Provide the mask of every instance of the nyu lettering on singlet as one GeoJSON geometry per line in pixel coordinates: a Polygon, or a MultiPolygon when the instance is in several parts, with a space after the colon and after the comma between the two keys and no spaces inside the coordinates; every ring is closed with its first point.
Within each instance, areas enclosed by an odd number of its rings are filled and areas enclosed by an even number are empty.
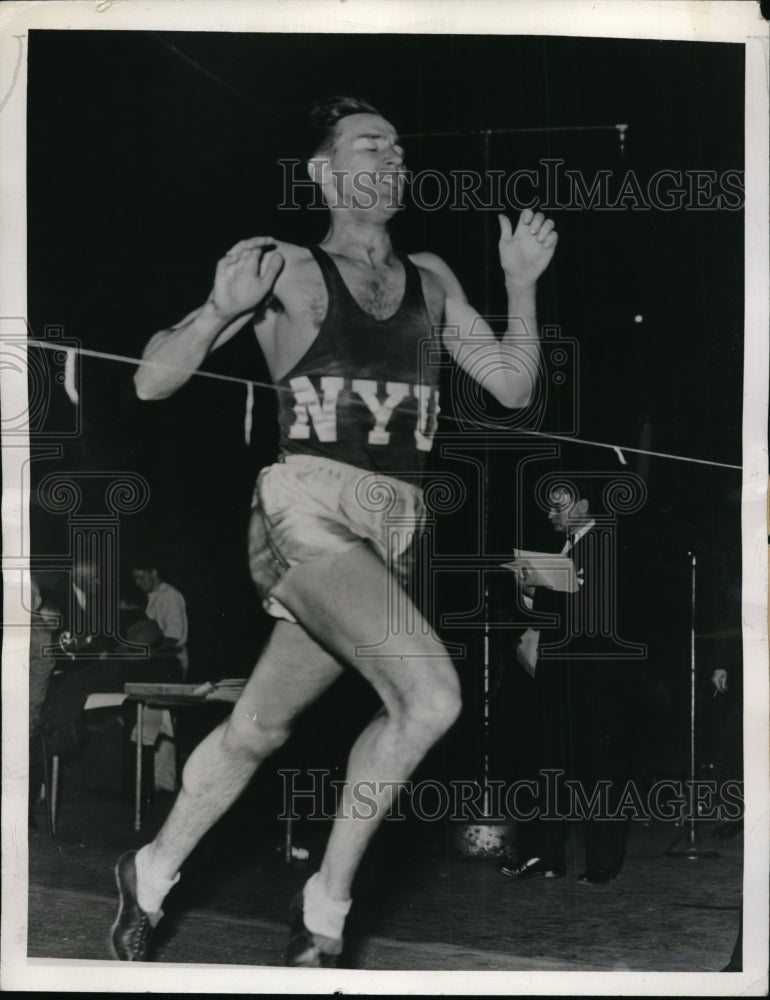
{"type": "Polygon", "coordinates": [[[331,257],[318,247],[310,249],[322,272],[328,293],[328,310],[315,339],[303,357],[278,384],[281,454],[306,454],[319,456],[416,482],[435,435],[439,407],[438,366],[429,364],[439,347],[438,340],[431,345],[432,329],[417,268],[405,257],[400,257],[405,270],[405,290],[400,306],[392,317],[380,321],[363,310],[353,298],[331,257]]]}

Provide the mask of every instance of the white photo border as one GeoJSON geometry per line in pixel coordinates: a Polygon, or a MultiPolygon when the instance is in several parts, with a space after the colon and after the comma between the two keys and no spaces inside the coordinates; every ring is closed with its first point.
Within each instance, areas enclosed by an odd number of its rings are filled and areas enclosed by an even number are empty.
{"type": "MultiPolygon", "coordinates": [[[[3,651],[2,984],[4,989],[66,991],[122,991],[243,993],[328,993],[338,990],[373,993],[672,995],[761,995],[767,991],[768,893],[770,838],[768,780],[767,513],[767,393],[770,266],[768,259],[768,27],[754,2],[682,2],[655,5],[639,0],[508,2],[492,0],[334,0],[156,0],[152,2],[65,0],[53,3],[7,3],[0,10],[0,216],[4,220],[0,237],[0,323],[21,322],[27,314],[25,149],[28,31],[35,29],[113,31],[140,30],[274,32],[334,32],[521,34],[736,42],[746,47],[746,166],[744,408],[743,431],[743,639],[747,692],[744,719],[746,795],[744,889],[744,972],[725,977],[712,973],[397,972],[393,973],[184,965],[132,966],[110,962],[33,960],[26,957],[27,873],[26,810],[27,685],[12,682],[29,656],[25,629],[5,628],[3,651]]],[[[29,541],[20,536],[28,522],[21,515],[28,489],[28,451],[21,441],[3,440],[4,622],[24,626],[29,603],[28,576],[23,570],[29,541]]],[[[27,408],[25,371],[1,366],[3,425],[27,408]]]]}

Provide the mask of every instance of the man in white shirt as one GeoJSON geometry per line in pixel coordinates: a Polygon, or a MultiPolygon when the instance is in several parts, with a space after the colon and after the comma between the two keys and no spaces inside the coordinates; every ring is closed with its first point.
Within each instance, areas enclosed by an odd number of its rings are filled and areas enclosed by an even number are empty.
{"type": "Polygon", "coordinates": [[[188,662],[186,647],[188,632],[188,622],[184,597],[176,588],[162,580],[156,567],[150,566],[135,566],[132,570],[132,576],[138,588],[148,595],[146,611],[147,617],[157,622],[165,638],[174,641],[179,647],[178,656],[184,676],[187,672],[188,662]]]}
{"type": "MultiPolygon", "coordinates": [[[[146,565],[136,565],[132,570],[132,576],[138,588],[148,595],[147,605],[145,611],[147,618],[157,623],[165,639],[176,644],[175,652],[182,671],[182,679],[186,678],[189,662],[186,647],[188,632],[188,622],[184,597],[176,588],[162,580],[156,567],[150,562],[146,565]]],[[[147,709],[145,713],[143,742],[147,745],[155,745],[154,779],[156,789],[173,792],[177,785],[176,747],[173,740],[174,725],[170,711],[147,709]],[[161,734],[171,738],[157,740],[161,734]]]]}

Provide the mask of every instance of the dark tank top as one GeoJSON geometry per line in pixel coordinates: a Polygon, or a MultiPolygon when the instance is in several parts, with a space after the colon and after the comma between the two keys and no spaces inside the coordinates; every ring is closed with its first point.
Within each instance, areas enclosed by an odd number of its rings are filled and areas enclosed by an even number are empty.
{"type": "Polygon", "coordinates": [[[281,454],[317,455],[416,483],[433,440],[439,409],[436,352],[438,345],[424,299],[418,269],[405,257],[399,257],[405,269],[405,290],[400,306],[392,317],[380,321],[363,310],[353,298],[331,257],[318,247],[310,249],[322,272],[328,294],[328,308],[316,338],[300,361],[278,383],[281,454]]]}

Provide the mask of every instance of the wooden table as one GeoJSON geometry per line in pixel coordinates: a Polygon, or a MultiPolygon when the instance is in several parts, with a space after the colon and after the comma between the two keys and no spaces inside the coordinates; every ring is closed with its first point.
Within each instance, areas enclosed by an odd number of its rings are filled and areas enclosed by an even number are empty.
{"type": "Polygon", "coordinates": [[[246,680],[242,680],[238,686],[235,682],[228,682],[226,686],[220,688],[204,685],[160,683],[127,683],[124,689],[127,701],[135,701],[137,706],[136,725],[136,766],[134,830],[140,830],[142,823],[142,763],[144,708],[173,708],[177,709],[227,703],[235,704],[242,691],[246,680]]]}

